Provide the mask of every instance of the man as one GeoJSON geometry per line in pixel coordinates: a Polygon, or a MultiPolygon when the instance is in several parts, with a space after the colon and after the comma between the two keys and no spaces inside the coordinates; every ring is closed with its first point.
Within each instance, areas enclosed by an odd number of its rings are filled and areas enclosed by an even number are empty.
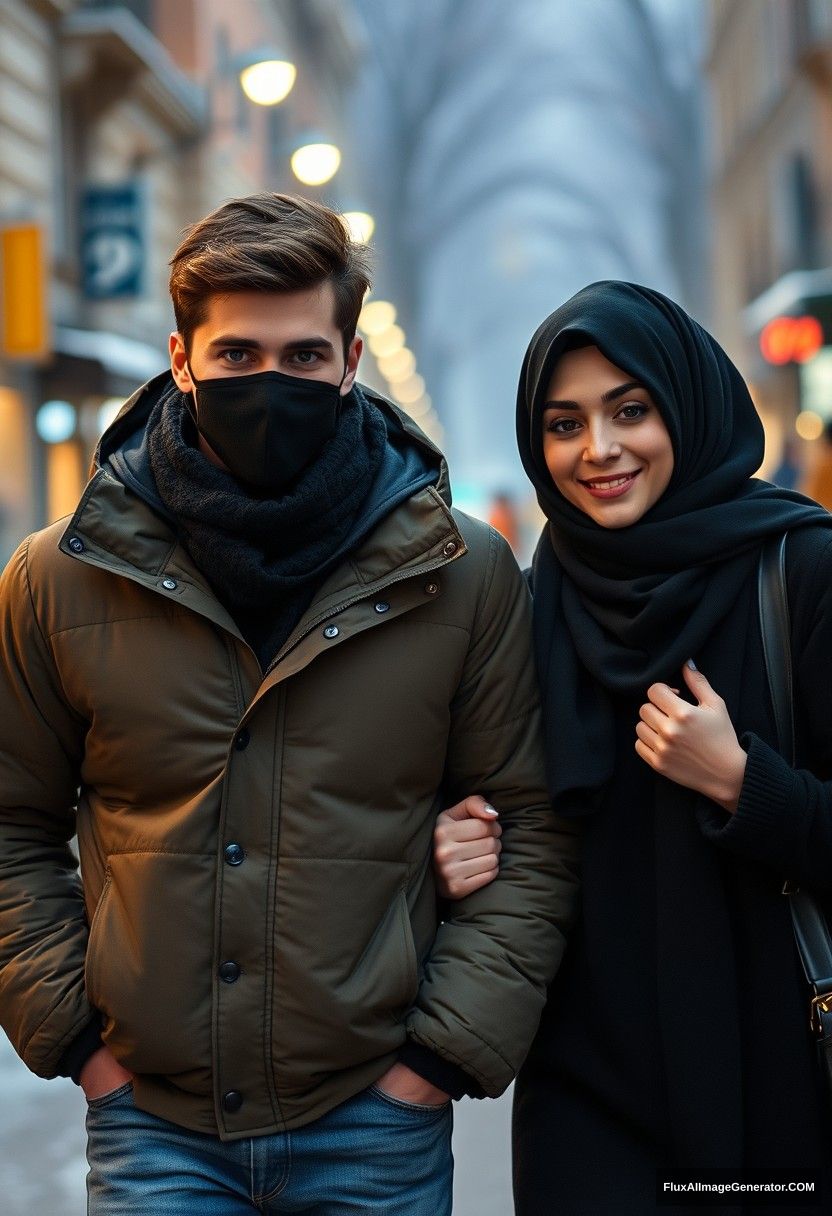
{"type": "Polygon", "coordinates": [[[0,1019],[21,1056],[41,1076],[72,1075],[88,1096],[90,1211],[96,1214],[280,1211],[432,1214],[450,1211],[450,1097],[496,1095],[510,1082],[530,1043],[562,945],[576,884],[574,835],[551,815],[544,792],[525,587],[505,543],[487,527],[452,510],[444,461],[409,418],[355,381],[361,346],[355,327],[369,276],[338,215],[306,199],[264,194],[230,202],[194,226],[172,258],[171,370],[137,391],[99,444],[91,480],[73,517],[30,537],[10,560],[0,592],[0,1019]],[[500,878],[487,888],[476,871],[458,876],[471,890],[439,925],[430,853],[438,808],[474,790],[500,807],[503,849],[500,878]],[[82,889],[68,843],[77,829],[82,889]]]}

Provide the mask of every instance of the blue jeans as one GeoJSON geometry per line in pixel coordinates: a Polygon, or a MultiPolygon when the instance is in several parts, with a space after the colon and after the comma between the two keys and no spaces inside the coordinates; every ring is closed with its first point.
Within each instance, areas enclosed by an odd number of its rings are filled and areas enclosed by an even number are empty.
{"type": "Polygon", "coordinates": [[[129,1084],[88,1104],[88,1216],[247,1216],[251,1213],[304,1213],[308,1216],[355,1216],[356,1212],[390,1216],[450,1216],[453,1163],[450,1144],[452,1123],[451,1104],[433,1108],[404,1103],[371,1086],[303,1129],[223,1143],[218,1137],[191,1131],[135,1108],[129,1084]]]}

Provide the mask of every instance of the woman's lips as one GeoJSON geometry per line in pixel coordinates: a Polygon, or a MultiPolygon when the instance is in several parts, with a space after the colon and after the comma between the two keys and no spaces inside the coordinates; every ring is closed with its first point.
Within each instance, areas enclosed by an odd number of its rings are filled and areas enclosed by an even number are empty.
{"type": "Polygon", "coordinates": [[[630,472],[603,477],[594,478],[590,480],[579,479],[581,485],[585,487],[593,497],[605,499],[616,498],[626,493],[631,487],[641,470],[639,469],[630,472]]]}

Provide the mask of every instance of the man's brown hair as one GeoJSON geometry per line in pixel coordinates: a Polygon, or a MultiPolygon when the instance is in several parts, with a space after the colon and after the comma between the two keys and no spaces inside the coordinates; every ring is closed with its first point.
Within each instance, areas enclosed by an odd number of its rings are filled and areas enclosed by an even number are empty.
{"type": "Polygon", "coordinates": [[[189,228],[171,259],[170,288],[177,328],[188,351],[194,329],[206,319],[209,296],[240,291],[282,292],[310,289],[330,281],[335,295],[335,323],[343,334],[345,355],[355,333],[363,298],[370,283],[370,261],[367,247],[353,242],[344,222],[336,212],[304,197],[264,192],[228,201],[189,228]]]}

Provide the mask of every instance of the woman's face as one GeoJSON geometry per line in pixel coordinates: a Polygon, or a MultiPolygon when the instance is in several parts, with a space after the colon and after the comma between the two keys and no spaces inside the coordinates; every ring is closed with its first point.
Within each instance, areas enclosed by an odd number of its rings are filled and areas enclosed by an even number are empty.
{"type": "Polygon", "coordinates": [[[607,360],[597,347],[589,346],[567,352],[560,358],[549,383],[542,417],[544,458],[553,482],[563,497],[605,528],[622,528],[634,524],[657,502],[667,487],[673,471],[674,459],[669,432],[647,390],[607,360]]]}

